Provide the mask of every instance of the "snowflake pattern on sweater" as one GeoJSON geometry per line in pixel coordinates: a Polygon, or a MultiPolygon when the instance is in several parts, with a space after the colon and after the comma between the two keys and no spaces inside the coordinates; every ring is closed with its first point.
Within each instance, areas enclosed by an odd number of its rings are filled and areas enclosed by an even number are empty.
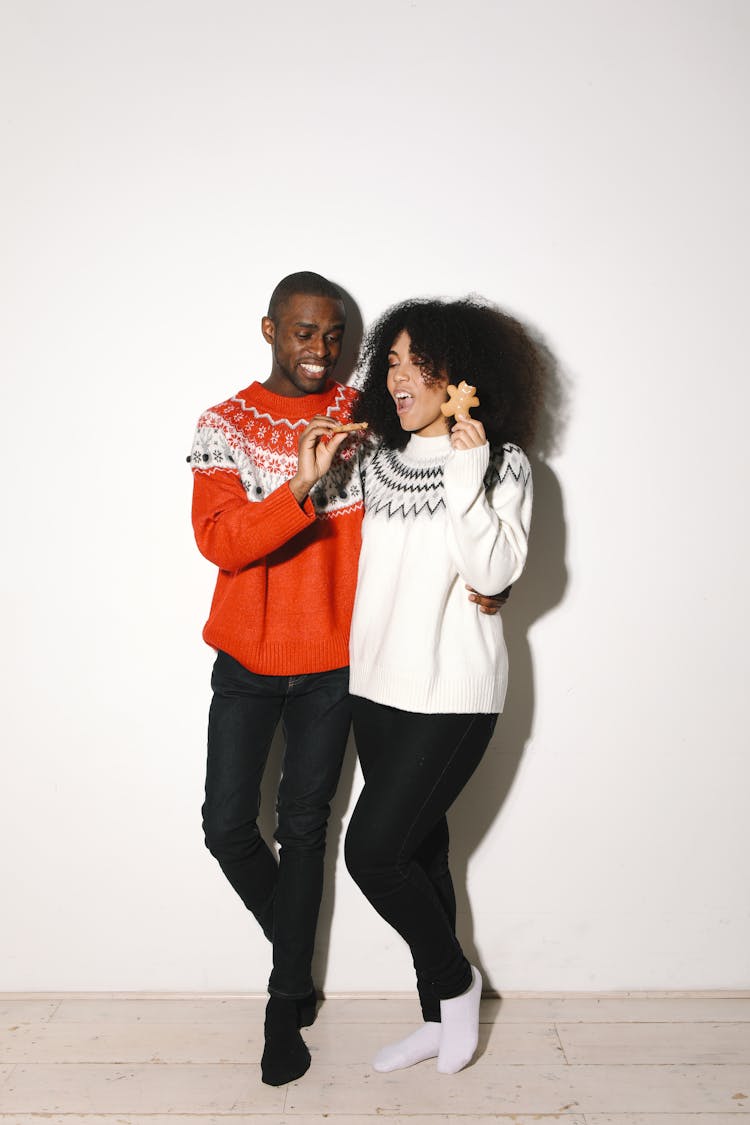
{"type": "MultiPolygon", "coordinates": [[[[445,506],[443,478],[445,455],[428,460],[413,461],[399,451],[380,446],[375,451],[363,469],[365,503],[369,514],[383,514],[388,518],[399,516],[405,519],[426,516],[432,517],[440,508],[445,506]]],[[[485,488],[489,489],[505,480],[509,472],[517,482],[529,483],[530,470],[528,462],[520,447],[507,442],[502,448],[492,452],[484,480],[485,488]]]]}
{"type": "MultiPolygon", "coordinates": [[[[189,460],[196,470],[206,472],[221,470],[237,472],[249,501],[261,501],[294,475],[297,469],[297,449],[299,436],[311,419],[276,418],[258,408],[238,394],[205,412],[199,420],[189,460]]],[[[357,435],[339,449],[329,472],[311,489],[310,498],[317,515],[323,517],[336,516],[362,503],[362,489],[357,458],[357,435]]],[[[356,391],[339,384],[334,402],[327,409],[326,416],[349,422],[356,391]]]]}

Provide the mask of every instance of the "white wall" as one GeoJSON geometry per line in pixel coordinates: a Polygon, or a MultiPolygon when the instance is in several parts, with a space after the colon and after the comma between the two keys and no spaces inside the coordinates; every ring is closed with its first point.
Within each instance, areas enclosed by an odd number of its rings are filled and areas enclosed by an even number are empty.
{"type": "MultiPolygon", "coordinates": [[[[347,0],[266,4],[224,0],[4,0],[1,16],[3,436],[3,765],[0,798],[2,901],[0,989],[264,989],[269,952],[202,845],[200,824],[210,652],[199,639],[214,580],[189,530],[190,475],[185,460],[198,412],[269,370],[258,323],[273,284],[289,270],[314,268],[346,286],[366,323],[391,302],[409,295],[482,293],[509,307],[541,331],[569,388],[569,422],[558,451],[538,466],[534,557],[505,614],[511,649],[511,703],[490,753],[453,815],[455,873],[468,881],[472,908],[462,892],[462,935],[497,989],[726,988],[750,986],[747,860],[750,838],[746,703],[747,551],[745,417],[748,411],[748,5],[742,0],[496,0],[384,0],[367,8],[347,0]]],[[[330,882],[317,975],[329,990],[411,989],[409,956],[338,867],[330,882]]],[[[358,785],[351,760],[333,822],[339,824],[358,785]]]]}

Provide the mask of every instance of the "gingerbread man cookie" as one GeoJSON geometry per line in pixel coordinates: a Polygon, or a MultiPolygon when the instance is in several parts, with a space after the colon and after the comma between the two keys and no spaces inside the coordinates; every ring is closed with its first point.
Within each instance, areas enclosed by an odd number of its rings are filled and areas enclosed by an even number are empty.
{"type": "Polygon", "coordinates": [[[468,418],[470,409],[480,406],[480,401],[476,395],[476,387],[469,385],[465,381],[461,381],[457,388],[455,385],[448,385],[447,390],[449,397],[449,401],[441,404],[441,411],[445,417],[455,416],[457,418],[460,413],[468,418]]]}

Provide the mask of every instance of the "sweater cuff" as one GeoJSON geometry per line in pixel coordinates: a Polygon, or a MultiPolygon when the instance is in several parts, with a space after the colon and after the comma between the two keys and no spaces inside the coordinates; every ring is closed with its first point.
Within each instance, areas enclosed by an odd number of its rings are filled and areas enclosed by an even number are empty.
{"type": "Polygon", "coordinates": [[[489,464],[490,452],[489,442],[480,446],[471,448],[467,450],[457,449],[452,449],[447,458],[444,471],[446,481],[458,486],[475,490],[481,486],[489,464]]]}
{"type": "Polygon", "coordinates": [[[288,533],[285,538],[290,538],[315,520],[316,516],[315,509],[308,495],[305,500],[304,505],[300,505],[286,482],[267,497],[265,502],[266,508],[265,516],[273,520],[279,528],[288,533]]]}

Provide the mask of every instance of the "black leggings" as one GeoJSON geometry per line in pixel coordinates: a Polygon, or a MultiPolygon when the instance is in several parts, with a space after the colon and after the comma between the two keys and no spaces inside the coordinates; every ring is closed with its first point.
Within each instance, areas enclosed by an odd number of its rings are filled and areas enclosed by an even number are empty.
{"type": "Polygon", "coordinates": [[[462,994],[471,986],[471,970],[455,934],[456,902],[448,864],[448,827],[445,815],[479,764],[495,727],[497,714],[427,714],[408,712],[353,696],[353,721],[357,748],[365,782],[346,834],[346,860],[349,871],[374,908],[410,945],[424,1019],[440,1021],[439,1001],[462,994]]]}

